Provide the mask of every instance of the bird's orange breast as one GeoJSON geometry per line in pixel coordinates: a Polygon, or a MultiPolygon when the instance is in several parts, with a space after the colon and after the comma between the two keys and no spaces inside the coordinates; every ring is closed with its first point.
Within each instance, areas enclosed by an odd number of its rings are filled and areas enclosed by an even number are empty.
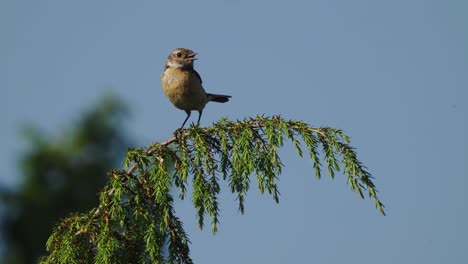
{"type": "Polygon", "coordinates": [[[176,107],[183,110],[195,110],[202,111],[207,102],[206,94],[201,84],[201,81],[195,73],[189,70],[183,70],[176,68],[166,68],[162,75],[162,87],[165,94],[176,107]]]}

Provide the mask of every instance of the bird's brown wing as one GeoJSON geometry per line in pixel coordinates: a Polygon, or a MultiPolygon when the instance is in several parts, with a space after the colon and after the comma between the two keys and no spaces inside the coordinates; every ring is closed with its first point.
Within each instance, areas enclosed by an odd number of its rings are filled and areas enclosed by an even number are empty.
{"type": "Polygon", "coordinates": [[[196,75],[200,82],[201,85],[202,83],[202,79],[200,75],[196,70],[192,69],[193,73],[196,75]]]}

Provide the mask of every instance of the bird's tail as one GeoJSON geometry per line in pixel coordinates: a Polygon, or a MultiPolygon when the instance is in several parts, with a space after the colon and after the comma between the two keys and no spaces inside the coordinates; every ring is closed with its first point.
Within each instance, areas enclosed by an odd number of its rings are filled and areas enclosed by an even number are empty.
{"type": "Polygon", "coordinates": [[[226,95],[213,94],[207,93],[206,96],[207,94],[208,101],[210,101],[222,103],[228,102],[230,97],[232,96],[226,95]]]}

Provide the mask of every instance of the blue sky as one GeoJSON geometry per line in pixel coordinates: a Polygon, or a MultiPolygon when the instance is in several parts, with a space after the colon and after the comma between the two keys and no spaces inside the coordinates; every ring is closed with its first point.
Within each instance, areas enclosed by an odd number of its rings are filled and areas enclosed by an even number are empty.
{"type": "Polygon", "coordinates": [[[360,158],[373,174],[387,211],[387,217],[379,215],[370,199],[363,200],[349,190],[344,177],[316,179],[309,161],[296,156],[292,147],[287,145],[281,152],[285,166],[280,181],[281,200],[277,206],[269,196],[261,196],[253,187],[247,198],[245,215],[238,214],[234,195],[222,194],[221,221],[218,234],[214,237],[208,229],[199,231],[189,199],[177,203],[177,211],[190,235],[194,260],[198,263],[465,263],[468,259],[468,174],[468,102],[468,1],[344,1],[247,1],[243,0],[207,1],[75,1],[7,1],[0,2],[0,86],[4,94],[0,99],[2,119],[0,162],[0,184],[12,185],[18,176],[17,157],[25,146],[18,134],[20,124],[32,123],[57,136],[85,109],[93,105],[101,95],[111,92],[122,96],[132,107],[133,115],[126,128],[143,145],[168,138],[185,118],[185,113],[173,107],[165,97],[160,86],[160,75],[167,55],[176,47],[190,48],[200,53],[196,68],[202,76],[206,91],[233,95],[228,104],[209,104],[205,110],[201,125],[207,126],[222,117],[241,119],[248,116],[281,114],[286,118],[302,120],[314,126],[326,125],[343,129],[351,138],[360,158]]]}

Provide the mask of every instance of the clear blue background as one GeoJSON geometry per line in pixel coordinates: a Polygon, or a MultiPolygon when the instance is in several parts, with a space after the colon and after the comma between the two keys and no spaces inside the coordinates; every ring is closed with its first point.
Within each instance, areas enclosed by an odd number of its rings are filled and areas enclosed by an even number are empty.
{"type": "Polygon", "coordinates": [[[109,91],[120,95],[132,105],[133,117],[125,127],[142,145],[167,139],[183,120],[185,113],[173,107],[165,97],[160,86],[160,74],[167,56],[176,47],[190,48],[200,53],[196,68],[202,76],[207,91],[233,95],[228,104],[208,104],[201,124],[207,126],[224,116],[235,119],[262,114],[281,114],[287,118],[303,120],[314,126],[326,125],[343,129],[350,136],[359,156],[373,175],[387,209],[387,217],[380,216],[370,199],[363,200],[349,190],[344,177],[316,179],[309,160],[298,158],[290,145],[281,152],[285,166],[280,182],[281,200],[277,206],[269,196],[261,196],[253,187],[247,198],[245,216],[237,212],[235,197],[225,191],[222,197],[222,215],[218,235],[212,236],[209,228],[199,231],[189,199],[177,203],[177,212],[183,220],[192,242],[192,255],[196,263],[468,263],[468,174],[468,29],[468,1],[370,1],[251,1],[241,0],[207,1],[22,1],[5,0],[0,2],[0,82],[1,132],[0,170],[1,184],[14,185],[19,174],[16,159],[25,145],[18,135],[18,126],[31,121],[57,136],[84,110],[109,91]]]}

